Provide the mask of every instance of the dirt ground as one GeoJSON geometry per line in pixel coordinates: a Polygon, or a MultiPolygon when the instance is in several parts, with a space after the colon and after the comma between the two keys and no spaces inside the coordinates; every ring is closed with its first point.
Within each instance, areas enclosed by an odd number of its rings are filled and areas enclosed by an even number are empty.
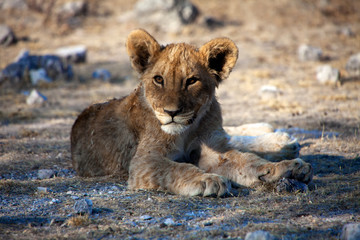
{"type": "Polygon", "coordinates": [[[178,33],[161,32],[155,25],[141,25],[134,20],[124,21],[123,16],[134,7],[136,0],[116,0],[90,1],[90,15],[79,18],[75,25],[60,24],[50,15],[47,19],[45,13],[32,10],[0,10],[0,23],[7,23],[21,40],[15,45],[0,48],[0,69],[11,63],[22,49],[26,48],[33,54],[49,54],[62,46],[82,44],[88,47],[88,63],[74,65],[75,76],[72,81],[59,80],[36,88],[49,98],[43,105],[26,105],[26,97],[18,88],[0,88],[0,239],[9,239],[209,239],[243,239],[249,231],[266,230],[280,239],[338,239],[345,223],[360,222],[360,79],[349,75],[344,68],[350,55],[360,52],[360,2],[355,0],[309,1],[305,0],[249,1],[194,0],[202,14],[197,23],[185,26],[178,33]],[[314,189],[305,193],[280,193],[267,189],[245,189],[239,197],[220,198],[182,197],[160,192],[127,190],[125,182],[109,178],[84,179],[77,177],[71,166],[69,137],[71,127],[77,115],[88,105],[128,94],[138,83],[129,63],[124,44],[128,32],[139,27],[147,29],[160,43],[187,42],[198,46],[215,37],[226,36],[235,41],[240,51],[238,63],[229,78],[218,89],[218,97],[222,107],[225,126],[237,126],[245,123],[268,122],[278,129],[284,129],[298,138],[301,145],[300,157],[314,167],[314,189]],[[327,63],[341,71],[341,82],[335,85],[323,85],[316,81],[316,67],[327,63]],[[325,56],[322,61],[299,61],[296,50],[303,43],[321,47],[325,56]],[[76,216],[73,209],[75,201],[85,197],[94,203],[91,216],[76,216]],[[110,82],[91,79],[91,71],[100,67],[110,70],[113,76],[110,82]],[[225,22],[224,26],[213,29],[205,28],[201,19],[205,16],[211,16],[225,22]],[[263,85],[275,85],[281,93],[269,98],[258,94],[263,85]],[[38,169],[52,169],[57,177],[41,180],[37,179],[38,169]],[[353,34],[343,33],[348,27],[353,34]]]}

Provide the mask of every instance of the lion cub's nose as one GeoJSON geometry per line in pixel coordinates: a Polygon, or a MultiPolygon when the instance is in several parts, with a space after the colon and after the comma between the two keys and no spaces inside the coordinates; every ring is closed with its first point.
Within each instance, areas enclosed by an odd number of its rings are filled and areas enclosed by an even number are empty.
{"type": "Polygon", "coordinates": [[[168,110],[164,108],[164,112],[171,116],[173,118],[179,113],[183,110],[182,109],[172,110],[168,110]]]}

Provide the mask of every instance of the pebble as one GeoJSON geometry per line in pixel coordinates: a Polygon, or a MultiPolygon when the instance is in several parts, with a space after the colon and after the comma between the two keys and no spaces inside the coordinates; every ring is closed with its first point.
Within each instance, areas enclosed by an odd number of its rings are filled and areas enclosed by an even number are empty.
{"type": "Polygon", "coordinates": [[[55,171],[54,171],[50,169],[42,169],[38,170],[38,179],[48,179],[55,176],[55,171]]]}
{"type": "Polygon", "coordinates": [[[111,186],[111,189],[114,191],[120,191],[120,188],[119,187],[114,185],[115,186],[111,186]]]}
{"type": "Polygon", "coordinates": [[[317,61],[321,60],[322,56],[322,51],[320,48],[304,44],[302,44],[298,49],[298,56],[301,61],[317,61]]]}
{"type": "Polygon", "coordinates": [[[245,239],[246,240],[274,240],[276,239],[273,235],[266,231],[261,230],[257,230],[259,231],[250,232],[246,234],[245,239]]]}
{"type": "Polygon", "coordinates": [[[317,67],[316,72],[316,78],[319,83],[324,84],[330,84],[334,85],[339,82],[340,78],[340,73],[338,69],[334,68],[329,65],[325,65],[317,67]]]}
{"type": "Polygon", "coordinates": [[[50,202],[50,204],[56,204],[62,202],[58,199],[53,198],[50,202]]]}
{"type": "Polygon", "coordinates": [[[154,24],[158,26],[161,30],[168,32],[180,32],[183,26],[187,24],[193,23],[199,15],[199,11],[197,7],[188,0],[139,0],[135,5],[134,11],[135,15],[134,18],[142,24],[154,24]]]}
{"type": "Polygon", "coordinates": [[[37,187],[38,192],[44,193],[48,192],[48,189],[45,187],[37,187]]]}
{"type": "Polygon", "coordinates": [[[10,44],[16,43],[17,40],[15,35],[12,30],[8,25],[2,24],[0,26],[0,45],[7,46],[12,45],[10,44]]]}
{"type": "Polygon", "coordinates": [[[28,97],[27,96],[26,103],[29,105],[37,104],[41,104],[45,102],[47,99],[47,97],[40,93],[38,90],[34,89],[33,89],[28,97]]]}
{"type": "Polygon", "coordinates": [[[150,220],[153,218],[149,215],[144,215],[139,217],[141,218],[139,219],[144,220],[150,220]]]}
{"type": "Polygon", "coordinates": [[[306,184],[293,179],[284,178],[280,180],[279,180],[277,184],[276,185],[276,191],[280,193],[283,192],[306,192],[308,191],[308,187],[306,184]]]}
{"type": "Polygon", "coordinates": [[[57,12],[57,15],[62,18],[69,18],[82,15],[86,15],[87,11],[87,5],[86,1],[70,1],[61,6],[57,12]]]}
{"type": "Polygon", "coordinates": [[[352,55],[348,60],[346,64],[346,69],[350,76],[352,76],[356,77],[360,76],[360,51],[359,53],[352,55]]]}
{"type": "Polygon", "coordinates": [[[272,85],[263,85],[258,92],[258,94],[261,98],[262,100],[266,100],[275,99],[281,93],[279,89],[276,86],[272,85]]]}
{"type": "Polygon", "coordinates": [[[86,198],[85,199],[77,200],[75,203],[74,208],[74,212],[77,214],[87,214],[91,215],[92,211],[93,204],[91,200],[86,198]]]}
{"type": "Polygon", "coordinates": [[[166,218],[163,223],[167,226],[171,226],[175,225],[175,223],[173,219],[171,218],[166,218]]]}
{"type": "Polygon", "coordinates": [[[360,238],[360,223],[350,223],[343,226],[342,233],[340,237],[341,240],[359,240],[360,238]]]}
{"type": "Polygon", "coordinates": [[[68,46],[56,49],[56,55],[57,55],[67,60],[68,64],[69,62],[74,63],[82,63],[86,62],[87,50],[86,46],[82,45],[78,45],[74,46],[68,46]]]}

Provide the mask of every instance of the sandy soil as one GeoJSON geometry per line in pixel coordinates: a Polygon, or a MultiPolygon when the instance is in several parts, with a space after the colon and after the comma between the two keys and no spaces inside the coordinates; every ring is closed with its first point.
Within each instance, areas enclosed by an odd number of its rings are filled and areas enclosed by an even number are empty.
{"type": "Polygon", "coordinates": [[[360,2],[355,0],[335,1],[302,1],[298,0],[266,1],[227,1],[225,5],[221,0],[193,1],[201,10],[202,16],[209,15],[226,22],[224,27],[209,30],[200,22],[185,27],[176,33],[163,33],[155,25],[140,25],[135,20],[121,21],[136,1],[122,1],[106,0],[98,2],[89,0],[91,15],[79,18],[79,22],[74,26],[58,24],[52,15],[45,21],[45,14],[29,10],[0,11],[0,22],[10,25],[18,37],[28,37],[28,41],[20,41],[15,45],[0,48],[0,69],[11,63],[22,49],[27,48],[33,54],[53,53],[60,46],[83,44],[88,47],[88,63],[75,66],[75,79],[69,82],[61,80],[37,88],[49,98],[43,105],[27,105],[25,96],[17,89],[1,88],[0,94],[0,237],[9,239],[62,238],[90,239],[131,238],[244,238],[247,232],[262,229],[270,232],[281,239],[337,239],[344,223],[359,222],[360,204],[360,83],[358,78],[350,77],[344,68],[349,56],[360,51],[360,2]],[[241,53],[231,77],[218,88],[218,98],[222,105],[225,126],[237,126],[244,123],[267,122],[293,133],[299,140],[302,147],[300,156],[313,165],[315,172],[314,183],[315,189],[306,193],[280,194],[270,190],[252,189],[243,191],[242,196],[220,199],[186,198],[158,192],[128,191],[125,182],[107,178],[85,179],[77,178],[71,167],[69,137],[71,127],[77,115],[89,104],[127,95],[136,85],[137,80],[130,67],[124,44],[127,35],[133,28],[146,28],[163,44],[174,42],[188,42],[199,46],[214,37],[225,36],[235,40],[241,53]],[[315,76],[316,66],[328,64],[339,69],[342,75],[341,82],[336,85],[323,85],[317,82],[315,76]],[[302,62],[297,59],[297,48],[303,43],[320,47],[326,57],[323,61],[302,62]],[[89,198],[93,203],[93,214],[83,217],[74,215],[73,207],[76,199],[89,198]],[[111,82],[105,83],[91,78],[91,72],[98,67],[108,68],[114,74],[111,82]],[[268,98],[258,94],[263,85],[274,85],[281,91],[278,95],[268,98]],[[38,169],[51,169],[57,172],[57,177],[43,180],[36,179],[38,169]],[[354,34],[349,36],[341,32],[348,26],[354,34]],[[47,187],[47,192],[41,192],[38,187],[47,187]]]}

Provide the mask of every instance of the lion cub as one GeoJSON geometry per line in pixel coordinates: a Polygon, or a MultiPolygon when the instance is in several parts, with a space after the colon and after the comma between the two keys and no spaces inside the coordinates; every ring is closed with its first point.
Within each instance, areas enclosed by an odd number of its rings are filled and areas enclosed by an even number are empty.
{"type": "Polygon", "coordinates": [[[162,46],[149,34],[143,30],[135,30],[128,36],[126,47],[133,67],[141,76],[141,84],[127,97],[91,106],[80,114],[73,126],[71,134],[71,149],[73,165],[79,175],[87,177],[107,175],[113,175],[127,178],[129,189],[151,189],[165,191],[188,196],[223,196],[230,188],[229,180],[248,187],[259,182],[275,182],[284,177],[291,178],[307,183],[312,179],[312,167],[300,159],[280,161],[276,163],[270,162],[252,153],[246,153],[236,150],[229,142],[230,138],[223,129],[221,111],[219,104],[215,96],[215,88],[228,77],[237,60],[238,50],[234,42],[226,38],[213,39],[198,49],[193,46],[184,43],[162,46]]]}

